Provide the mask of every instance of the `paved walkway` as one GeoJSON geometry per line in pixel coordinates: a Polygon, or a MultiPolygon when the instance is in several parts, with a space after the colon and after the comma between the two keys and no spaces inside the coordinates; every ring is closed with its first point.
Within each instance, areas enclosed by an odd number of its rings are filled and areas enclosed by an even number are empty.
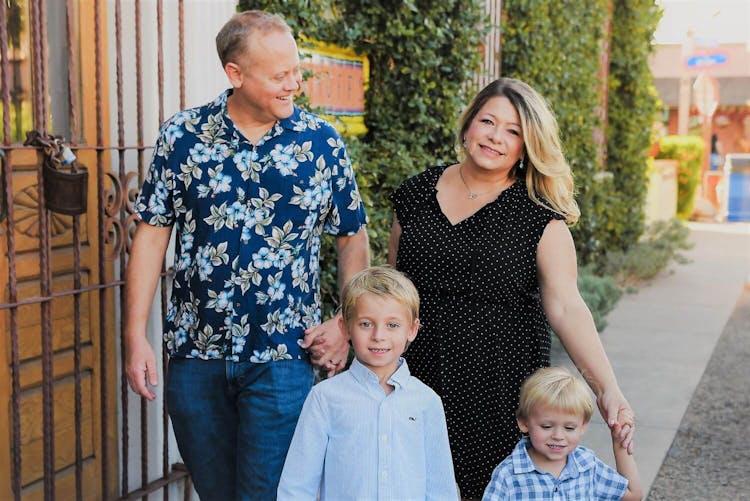
{"type": "MultiPolygon", "coordinates": [[[[602,334],[602,340],[623,391],[633,407],[637,415],[636,457],[646,493],[650,490],[713,351],[746,283],[750,282],[750,223],[721,224],[691,223],[691,240],[696,246],[686,254],[692,262],[685,265],[673,264],[669,273],[659,276],[652,284],[640,287],[637,293],[625,295],[608,318],[609,325],[602,334]]],[[[582,442],[608,463],[614,465],[608,428],[597,414],[582,442]]],[[[552,357],[555,364],[571,364],[563,352],[552,357]]]]}

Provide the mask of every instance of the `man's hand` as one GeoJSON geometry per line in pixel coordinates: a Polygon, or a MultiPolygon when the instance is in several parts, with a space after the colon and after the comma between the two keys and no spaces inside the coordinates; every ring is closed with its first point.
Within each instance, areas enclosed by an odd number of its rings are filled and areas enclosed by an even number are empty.
{"type": "Polygon", "coordinates": [[[342,329],[339,321],[340,313],[327,321],[317,326],[305,330],[305,336],[303,341],[300,346],[308,351],[311,358],[312,363],[328,371],[328,377],[333,376],[337,372],[343,370],[346,365],[349,349],[348,337],[342,329]]]}
{"type": "Polygon", "coordinates": [[[126,342],[126,365],[125,369],[128,382],[131,389],[136,393],[150,400],[154,400],[156,396],[148,387],[147,384],[153,387],[158,385],[158,378],[154,353],[150,345],[144,336],[135,335],[128,338],[126,342]]]}

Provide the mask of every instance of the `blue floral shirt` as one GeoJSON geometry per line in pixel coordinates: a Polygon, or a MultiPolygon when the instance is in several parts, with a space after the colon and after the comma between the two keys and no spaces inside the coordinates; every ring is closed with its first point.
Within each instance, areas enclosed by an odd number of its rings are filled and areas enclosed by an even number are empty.
{"type": "Polygon", "coordinates": [[[254,146],[236,129],[226,110],[230,89],[209,104],[177,113],[162,125],[150,168],[135,209],[144,223],[155,226],[174,226],[176,230],[174,278],[164,331],[164,341],[171,357],[263,362],[308,357],[299,346],[305,329],[320,323],[319,254],[322,231],[338,236],[355,235],[367,221],[345,146],[335,129],[317,116],[296,108],[290,117],[279,121],[254,146]]]}

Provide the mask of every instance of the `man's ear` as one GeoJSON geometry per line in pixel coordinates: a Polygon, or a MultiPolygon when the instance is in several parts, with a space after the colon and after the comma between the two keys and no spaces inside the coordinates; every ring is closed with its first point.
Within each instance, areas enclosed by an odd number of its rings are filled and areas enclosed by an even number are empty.
{"type": "Polygon", "coordinates": [[[240,68],[237,64],[232,62],[228,62],[224,67],[225,72],[233,88],[241,88],[243,81],[243,76],[240,68]]]}
{"type": "Polygon", "coordinates": [[[340,330],[346,334],[348,334],[346,323],[343,317],[343,315],[341,315],[338,320],[339,328],[340,330]]]}

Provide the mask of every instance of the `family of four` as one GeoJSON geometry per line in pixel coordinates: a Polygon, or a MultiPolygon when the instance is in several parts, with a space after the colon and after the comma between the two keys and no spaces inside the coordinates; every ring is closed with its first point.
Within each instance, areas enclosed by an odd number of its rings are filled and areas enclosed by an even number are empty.
{"type": "Polygon", "coordinates": [[[544,99],[524,82],[504,78],[491,83],[472,100],[459,123],[460,162],[431,168],[404,182],[392,196],[395,215],[389,246],[389,267],[370,267],[365,211],[344,142],[329,123],[293,105],[301,83],[300,59],[292,31],[279,15],[249,10],[231,17],[216,37],[217,50],[231,88],[206,105],[178,112],[161,126],[152,162],[136,205],[139,218],[126,275],[126,374],[132,390],[150,400],[158,380],[156,357],[145,335],[152,301],[174,229],[174,275],[162,339],[170,358],[165,388],[169,412],[179,449],[201,500],[476,499],[640,499],[642,489],[632,454],[634,414],[618,385],[587,308],[576,287],[576,254],[568,227],[578,219],[571,171],[562,154],[556,122],[544,99]],[[321,321],[319,253],[323,232],[335,236],[342,309],[333,319],[321,321]],[[578,444],[594,409],[589,387],[612,434],[617,472],[578,444]],[[550,365],[550,328],[554,330],[588,384],[550,365]],[[313,364],[332,376],[313,387],[313,364]],[[356,355],[347,371],[334,376],[346,366],[350,346],[356,355]]]}

